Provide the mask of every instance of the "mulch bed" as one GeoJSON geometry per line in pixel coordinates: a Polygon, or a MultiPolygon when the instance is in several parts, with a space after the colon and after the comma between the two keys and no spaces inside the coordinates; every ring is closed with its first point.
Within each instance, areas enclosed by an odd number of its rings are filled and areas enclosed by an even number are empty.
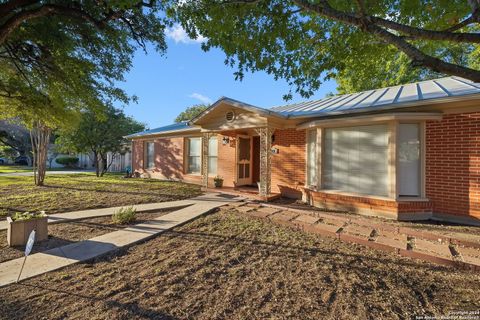
{"type": "Polygon", "coordinates": [[[247,217],[231,209],[221,209],[220,212],[203,217],[143,243],[97,259],[0,288],[0,315],[6,319],[66,319],[258,319],[410,319],[417,315],[440,316],[452,311],[479,310],[478,289],[480,285],[480,275],[436,265],[305,233],[247,217]]]}
{"type": "MultiPolygon", "coordinates": [[[[35,243],[31,254],[44,251],[76,242],[92,238],[128,227],[130,225],[122,225],[113,223],[111,215],[103,217],[93,218],[48,225],[49,235],[47,240],[35,243]]],[[[24,246],[18,247],[8,247],[6,236],[7,231],[3,229],[0,233],[0,263],[6,261],[22,257],[24,256],[24,246]]],[[[156,212],[152,212],[136,213],[137,219],[132,224],[142,223],[166,214],[173,210],[169,209],[167,210],[160,210],[156,212]]]]}

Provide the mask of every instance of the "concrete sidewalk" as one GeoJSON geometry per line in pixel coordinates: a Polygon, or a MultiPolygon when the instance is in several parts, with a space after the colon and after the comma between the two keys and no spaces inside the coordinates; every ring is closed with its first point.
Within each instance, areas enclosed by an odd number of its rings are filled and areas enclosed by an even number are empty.
{"type": "MultiPolygon", "coordinates": [[[[234,198],[239,199],[238,197],[233,197],[229,195],[218,193],[207,193],[207,194],[193,198],[183,200],[154,203],[141,204],[128,206],[124,206],[104,208],[84,210],[48,215],[48,223],[58,223],[78,220],[112,215],[115,212],[124,207],[133,207],[138,212],[142,212],[159,210],[178,207],[188,206],[199,202],[200,201],[220,201],[227,202],[234,198]]],[[[0,230],[6,230],[8,225],[7,221],[0,221],[0,230]]]]}
{"type": "MultiPolygon", "coordinates": [[[[230,202],[236,202],[244,199],[238,197],[232,198],[226,197],[220,194],[208,194],[189,200],[191,206],[177,210],[145,223],[135,225],[124,229],[99,236],[88,240],[82,241],[31,255],[27,259],[22,273],[21,280],[29,278],[73,264],[91,259],[122,247],[131,245],[148,239],[173,228],[190,221],[198,217],[230,202]]],[[[0,286],[4,286],[15,282],[18,276],[24,258],[18,258],[0,264],[0,286]]],[[[175,202],[177,207],[179,202],[175,202]]]]}

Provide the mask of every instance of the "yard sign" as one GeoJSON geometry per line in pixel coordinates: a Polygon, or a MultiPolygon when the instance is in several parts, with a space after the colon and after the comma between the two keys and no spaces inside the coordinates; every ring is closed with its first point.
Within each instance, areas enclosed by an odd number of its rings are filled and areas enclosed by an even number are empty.
{"type": "Polygon", "coordinates": [[[27,256],[29,255],[33,247],[35,239],[35,230],[32,230],[27,241],[26,247],[25,250],[25,255],[23,263],[21,268],[16,282],[18,283],[19,280],[25,264],[27,256]]]}

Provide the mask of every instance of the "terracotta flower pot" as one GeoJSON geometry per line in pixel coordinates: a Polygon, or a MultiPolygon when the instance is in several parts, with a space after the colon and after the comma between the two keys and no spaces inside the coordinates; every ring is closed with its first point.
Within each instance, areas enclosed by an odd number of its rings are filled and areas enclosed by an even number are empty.
{"type": "Polygon", "coordinates": [[[8,226],[7,233],[7,242],[9,246],[18,246],[25,245],[32,230],[36,230],[35,242],[46,240],[48,237],[48,217],[44,216],[27,220],[20,220],[14,221],[9,217],[7,217],[8,226]]]}

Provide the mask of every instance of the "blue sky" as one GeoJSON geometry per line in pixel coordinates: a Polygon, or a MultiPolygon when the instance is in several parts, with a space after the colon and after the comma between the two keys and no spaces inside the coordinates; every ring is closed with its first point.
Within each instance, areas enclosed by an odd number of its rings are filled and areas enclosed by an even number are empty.
{"type": "MultiPolygon", "coordinates": [[[[126,75],[126,82],[118,85],[126,90],[128,94],[138,96],[139,100],[137,104],[131,104],[124,109],[127,114],[144,123],[150,128],[171,124],[176,116],[187,107],[196,104],[213,102],[222,96],[226,96],[261,107],[269,107],[287,104],[281,97],[287,93],[289,88],[284,80],[275,81],[272,76],[262,72],[245,75],[243,81],[235,81],[233,74],[235,70],[225,65],[224,60],[225,56],[223,52],[215,49],[205,53],[201,49],[200,44],[201,38],[196,41],[188,39],[181,28],[174,28],[167,32],[168,51],[164,57],[155,52],[153,48],[149,48],[147,56],[143,51],[137,51],[131,71],[126,75]]],[[[319,91],[311,99],[323,98],[328,92],[335,92],[336,83],[331,81],[323,84],[319,91]]],[[[293,100],[287,103],[291,103],[306,100],[295,95],[293,100]]]]}

